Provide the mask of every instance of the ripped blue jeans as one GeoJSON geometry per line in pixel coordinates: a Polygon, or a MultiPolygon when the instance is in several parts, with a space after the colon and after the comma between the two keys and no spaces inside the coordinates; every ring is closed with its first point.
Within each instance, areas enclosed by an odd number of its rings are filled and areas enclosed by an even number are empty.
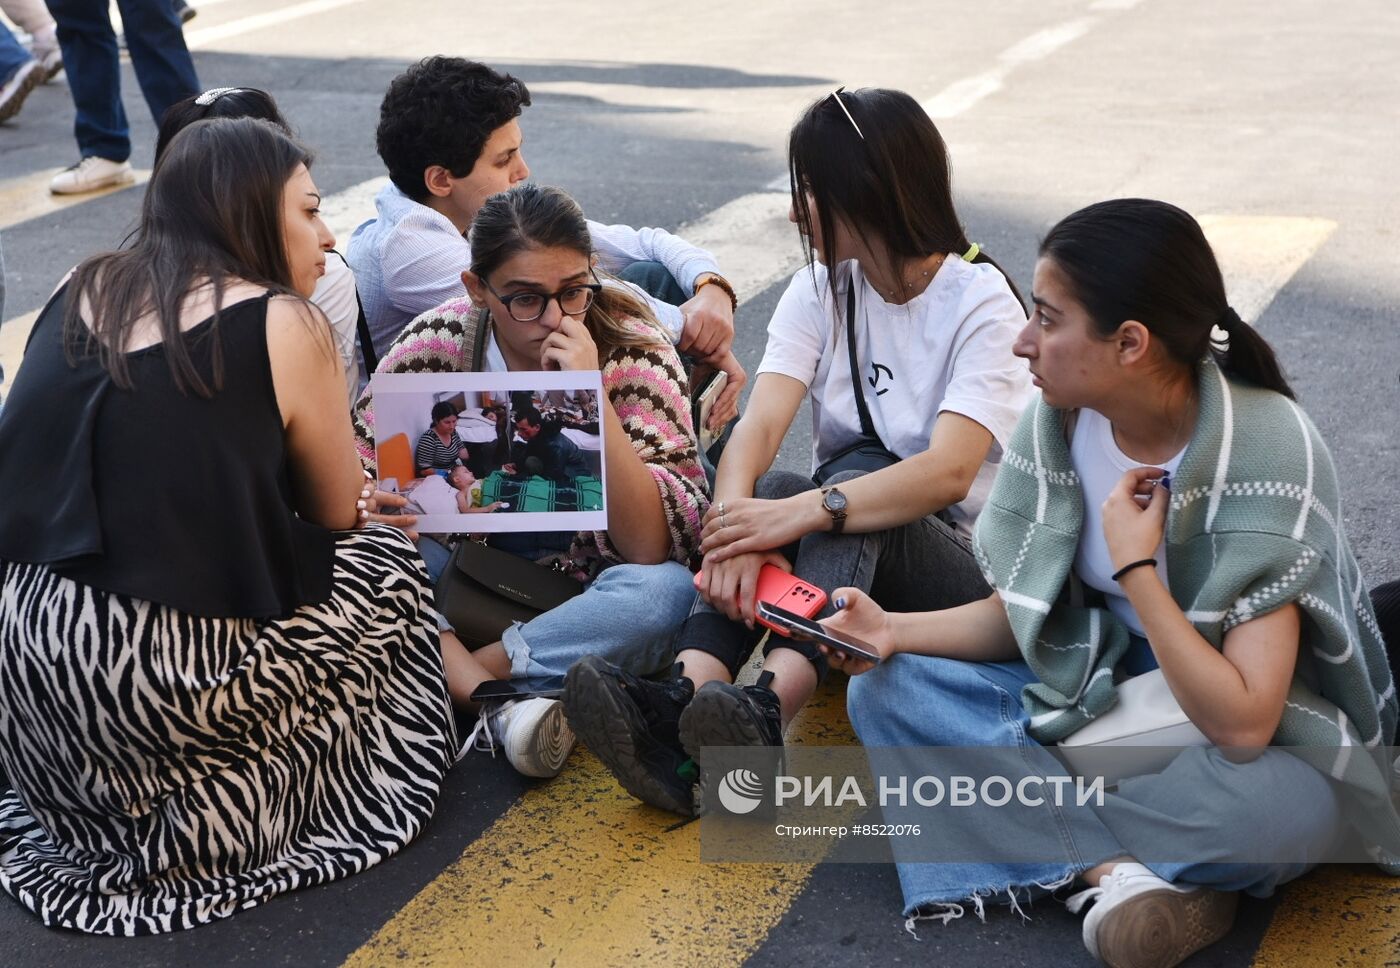
{"type": "MultiPolygon", "coordinates": [[[[1269,896],[1277,886],[1308,871],[1333,844],[1341,825],[1341,810],[1331,782],[1301,760],[1282,750],[1268,750],[1248,763],[1232,763],[1213,748],[1201,747],[1183,751],[1162,773],[1126,779],[1099,804],[1049,803],[1017,812],[992,809],[941,812],[937,834],[948,843],[989,845],[984,856],[1034,856],[1034,861],[961,860],[936,863],[902,861],[900,843],[892,841],[907,916],[958,917],[969,904],[980,917],[986,901],[1012,904],[1068,884],[1085,870],[1114,858],[1135,857],[1163,879],[1269,896]],[[1277,844],[1288,844],[1288,861],[1259,862],[1277,844]]],[[[1025,662],[983,663],[901,654],[850,681],[847,697],[849,717],[876,771],[887,774],[898,766],[895,747],[997,747],[997,763],[1030,774],[1059,766],[1027,732],[1029,720],[1020,700],[1021,688],[1035,679],[1025,662]]],[[[885,808],[886,823],[914,820],[918,807],[885,808]]]]}

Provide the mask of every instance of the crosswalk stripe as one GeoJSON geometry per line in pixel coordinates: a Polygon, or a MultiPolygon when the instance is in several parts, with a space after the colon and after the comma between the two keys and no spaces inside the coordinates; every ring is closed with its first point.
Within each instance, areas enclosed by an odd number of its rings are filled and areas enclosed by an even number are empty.
{"type": "MultiPolygon", "coordinates": [[[[0,220],[0,231],[23,222],[48,215],[87,202],[126,190],[133,185],[119,186],[79,195],[54,195],[49,190],[49,184],[58,169],[49,169],[28,175],[0,181],[0,220]]],[[[136,169],[134,186],[144,185],[152,173],[148,170],[136,169]]]]}
{"type": "MultiPolygon", "coordinates": [[[[424,966],[453,966],[482,962],[483,953],[496,952],[517,965],[664,963],[689,966],[736,965],[753,953],[806,886],[814,866],[701,863],[698,823],[667,831],[676,818],[631,801],[593,755],[579,751],[558,778],[533,789],[465,849],[463,856],[403,908],[344,963],[350,968],[369,968],[397,961],[424,966]]],[[[829,682],[793,722],[788,740],[805,745],[852,745],[855,741],[845,717],[842,690],[829,682]]],[[[470,756],[456,768],[471,769],[470,756]]]]}
{"type": "Polygon", "coordinates": [[[309,0],[305,2],[263,13],[241,18],[211,27],[185,31],[186,47],[191,50],[203,49],[233,37],[285,23],[292,20],[332,11],[365,0],[309,0]]]}

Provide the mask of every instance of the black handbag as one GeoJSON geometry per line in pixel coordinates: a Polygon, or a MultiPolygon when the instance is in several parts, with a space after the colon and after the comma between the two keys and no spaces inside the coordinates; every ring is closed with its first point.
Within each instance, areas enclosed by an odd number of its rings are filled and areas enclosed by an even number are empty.
{"type": "Polygon", "coordinates": [[[464,540],[459,542],[434,589],[435,606],[468,649],[476,649],[500,640],[502,633],[515,622],[526,622],[583,592],[583,584],[568,574],[477,541],[464,540]]]}
{"type": "Polygon", "coordinates": [[[812,475],[812,480],[820,487],[831,477],[840,472],[853,470],[872,472],[892,465],[901,459],[886,447],[873,426],[864,397],[855,349],[854,300],[855,280],[852,276],[848,288],[846,312],[849,366],[862,433],[855,443],[845,448],[821,464],[812,475]]]}

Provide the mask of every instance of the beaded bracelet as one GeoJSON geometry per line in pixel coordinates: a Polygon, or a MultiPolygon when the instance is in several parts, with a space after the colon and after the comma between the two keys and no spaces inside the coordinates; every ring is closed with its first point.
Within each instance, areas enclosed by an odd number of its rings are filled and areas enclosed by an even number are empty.
{"type": "Polygon", "coordinates": [[[1111,576],[1113,581],[1118,582],[1125,575],[1129,572],[1141,566],[1151,566],[1155,568],[1159,562],[1154,558],[1147,558],[1132,562],[1119,569],[1111,576]]]}
{"type": "Polygon", "coordinates": [[[701,280],[694,288],[694,294],[698,294],[705,285],[713,284],[722,290],[730,298],[732,310],[737,311],[738,300],[736,292],[731,284],[723,277],[716,273],[710,273],[707,277],[701,280]]]}

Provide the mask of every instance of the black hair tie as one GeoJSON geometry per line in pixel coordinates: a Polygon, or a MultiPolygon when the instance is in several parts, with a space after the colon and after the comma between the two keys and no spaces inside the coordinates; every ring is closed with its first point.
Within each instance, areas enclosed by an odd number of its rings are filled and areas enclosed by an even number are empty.
{"type": "Polygon", "coordinates": [[[1114,573],[1111,577],[1114,582],[1118,582],[1129,572],[1139,567],[1148,566],[1155,568],[1159,562],[1154,558],[1148,558],[1135,561],[1124,566],[1114,573]]]}

